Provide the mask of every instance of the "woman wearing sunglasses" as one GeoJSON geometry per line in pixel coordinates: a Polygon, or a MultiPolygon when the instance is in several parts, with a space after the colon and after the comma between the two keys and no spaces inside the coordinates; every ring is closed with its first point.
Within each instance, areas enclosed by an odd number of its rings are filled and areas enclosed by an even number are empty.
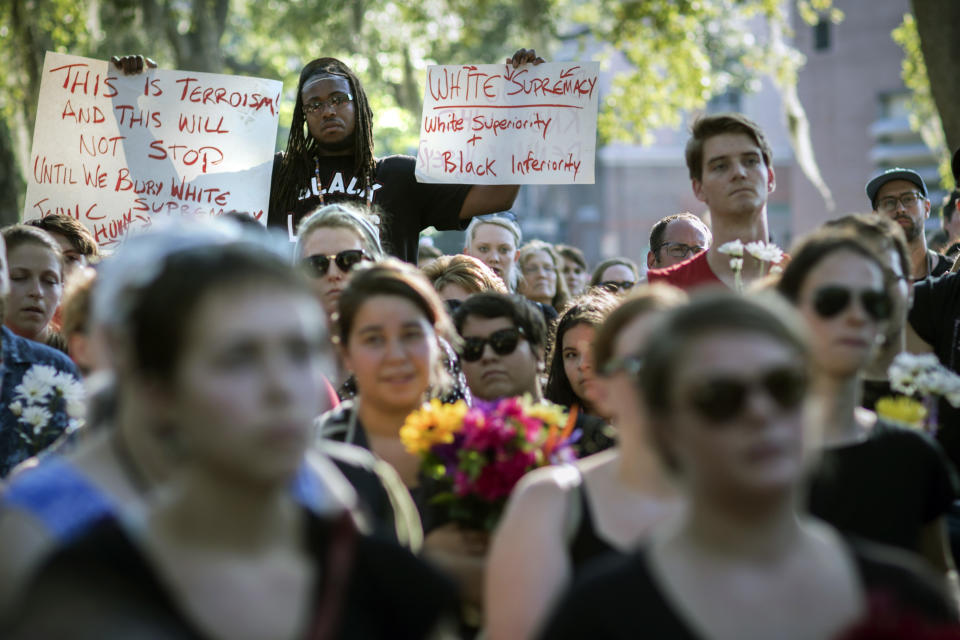
{"type": "Polygon", "coordinates": [[[876,416],[860,407],[861,376],[882,343],[894,308],[882,261],[858,238],[837,230],[822,230],[798,244],[777,288],[797,306],[810,331],[814,394],[822,453],[809,491],[810,511],[846,533],[919,553],[945,575],[954,569],[947,540],[944,517],[955,496],[953,473],[937,443],[919,433],[878,423],[876,416]]]}
{"type": "Polygon", "coordinates": [[[655,638],[662,640],[773,638],[780,640],[837,638],[877,612],[896,624],[902,619],[921,628],[926,624],[951,624],[956,615],[936,580],[873,546],[848,543],[828,526],[801,513],[797,503],[805,480],[804,410],[811,359],[793,313],[782,303],[723,292],[702,295],[687,306],[668,311],[648,338],[639,369],[639,387],[654,445],[664,465],[673,471],[688,505],[675,519],[656,528],[648,544],[626,558],[591,566],[557,607],[543,638],[655,638]]]}
{"type": "Polygon", "coordinates": [[[600,372],[594,399],[617,427],[619,446],[569,465],[548,467],[529,473],[515,490],[493,539],[485,587],[487,608],[486,629],[490,640],[529,638],[541,627],[551,608],[574,577],[581,575],[590,562],[611,553],[627,553],[655,523],[675,513],[680,505],[668,474],[650,447],[641,404],[634,390],[637,360],[633,357],[641,348],[661,312],[686,302],[684,293],[661,285],[634,293],[597,328],[595,351],[600,372]]]}
{"type": "Polygon", "coordinates": [[[606,421],[610,417],[599,413],[593,399],[598,381],[593,354],[593,344],[598,327],[616,306],[618,299],[605,291],[596,290],[573,300],[558,320],[551,345],[547,383],[544,390],[544,398],[566,407],[569,413],[569,426],[580,431],[580,438],[573,444],[579,458],[608,448],[614,444],[612,431],[606,421]]]}
{"type": "Polygon", "coordinates": [[[295,252],[296,259],[310,279],[316,296],[326,312],[329,322],[333,318],[340,295],[347,283],[351,270],[360,262],[380,260],[384,254],[380,243],[378,231],[361,208],[348,203],[323,206],[308,216],[300,224],[295,252]]]}
{"type": "Polygon", "coordinates": [[[612,293],[626,293],[640,280],[639,271],[635,262],[623,257],[606,259],[595,268],[590,281],[590,287],[600,287],[612,293]]]}

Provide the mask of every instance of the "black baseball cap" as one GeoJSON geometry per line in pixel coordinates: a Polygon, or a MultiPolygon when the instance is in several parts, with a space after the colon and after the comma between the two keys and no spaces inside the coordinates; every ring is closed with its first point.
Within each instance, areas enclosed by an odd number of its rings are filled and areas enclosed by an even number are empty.
{"type": "Polygon", "coordinates": [[[911,182],[917,186],[925,198],[929,196],[926,185],[920,175],[912,170],[898,167],[889,169],[871,179],[866,186],[866,193],[874,210],[876,209],[876,196],[881,187],[888,182],[895,180],[905,180],[911,182]]]}

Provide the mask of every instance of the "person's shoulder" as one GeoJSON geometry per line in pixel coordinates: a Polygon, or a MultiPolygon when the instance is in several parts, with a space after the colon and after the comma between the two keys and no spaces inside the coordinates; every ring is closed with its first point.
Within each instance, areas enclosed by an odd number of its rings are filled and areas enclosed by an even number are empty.
{"type": "Polygon", "coordinates": [[[707,251],[703,251],[680,263],[659,269],[649,269],[647,273],[647,282],[664,282],[682,288],[704,282],[713,281],[720,282],[713,273],[707,260],[707,251]]]}
{"type": "Polygon", "coordinates": [[[15,362],[26,365],[37,364],[52,366],[60,371],[65,371],[79,379],[80,375],[76,365],[62,352],[46,345],[18,336],[3,326],[3,352],[4,360],[8,362],[15,362]]]}
{"type": "Polygon", "coordinates": [[[522,477],[514,490],[512,500],[529,504],[536,502],[547,502],[564,499],[572,491],[578,488],[583,481],[580,471],[573,464],[557,464],[534,469],[522,477]]]}
{"type": "Polygon", "coordinates": [[[409,176],[410,179],[414,179],[416,163],[416,158],[405,155],[391,155],[376,159],[376,169],[378,177],[382,178],[389,176],[409,176]]]}
{"type": "Polygon", "coordinates": [[[920,431],[895,425],[878,418],[877,424],[873,428],[868,441],[873,443],[893,452],[899,457],[913,453],[940,453],[940,446],[935,439],[920,431]]]}
{"type": "Polygon", "coordinates": [[[960,295],[960,271],[956,272],[948,272],[938,276],[928,277],[914,282],[914,287],[915,293],[923,294],[928,292],[932,295],[941,296],[955,296],[960,295]]]}
{"type": "Polygon", "coordinates": [[[940,579],[916,556],[903,550],[859,539],[852,539],[848,542],[868,597],[880,596],[891,600],[900,607],[908,609],[929,619],[944,622],[957,620],[957,612],[940,579]]]}
{"type": "Polygon", "coordinates": [[[344,401],[338,406],[320,415],[315,421],[318,441],[323,440],[329,440],[343,442],[346,438],[350,422],[353,417],[354,405],[353,401],[344,401]]]}
{"type": "MultiPolygon", "coordinates": [[[[377,458],[372,452],[362,447],[344,442],[337,438],[325,436],[316,441],[314,449],[339,465],[346,465],[363,469],[373,472],[377,464],[377,458]]],[[[334,436],[345,434],[346,430],[336,427],[336,431],[332,432],[334,436]]],[[[336,425],[345,424],[345,420],[337,420],[336,425]]],[[[333,422],[328,422],[329,429],[334,429],[333,422]]]]}

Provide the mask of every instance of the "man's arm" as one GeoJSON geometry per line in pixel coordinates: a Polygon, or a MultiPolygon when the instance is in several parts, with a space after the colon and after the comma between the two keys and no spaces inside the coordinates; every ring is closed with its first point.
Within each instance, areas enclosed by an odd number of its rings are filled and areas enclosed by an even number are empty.
{"type": "Polygon", "coordinates": [[[459,213],[459,219],[467,220],[475,216],[505,211],[511,208],[519,191],[519,185],[473,185],[468,192],[459,213]]]}

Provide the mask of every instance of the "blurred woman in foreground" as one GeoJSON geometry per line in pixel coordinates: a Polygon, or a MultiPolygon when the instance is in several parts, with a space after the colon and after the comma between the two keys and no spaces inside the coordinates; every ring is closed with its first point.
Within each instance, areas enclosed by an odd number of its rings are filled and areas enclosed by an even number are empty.
{"type": "MultiPolygon", "coordinates": [[[[649,544],[626,559],[592,567],[557,606],[543,638],[713,638],[717,639],[776,638],[783,639],[836,638],[880,614],[896,620],[901,613],[919,626],[955,624],[956,615],[938,584],[888,550],[846,542],[834,529],[801,513],[797,502],[804,480],[804,402],[807,397],[810,358],[801,329],[783,304],[720,293],[704,296],[665,314],[643,348],[639,388],[661,460],[675,472],[688,506],[674,523],[655,532],[649,544]]],[[[875,637],[861,627],[856,637],[875,637]]]]}
{"type": "Polygon", "coordinates": [[[680,503],[664,467],[651,448],[639,398],[633,391],[638,362],[634,356],[643,346],[657,317],[664,311],[685,302],[684,294],[663,285],[641,289],[608,316],[597,329],[595,348],[599,374],[593,399],[617,427],[619,445],[570,465],[545,467],[528,474],[515,489],[493,540],[485,586],[487,608],[486,629],[492,640],[530,637],[543,624],[551,608],[575,576],[580,575],[589,562],[610,553],[627,553],[648,533],[652,525],[677,512],[680,503]]]}
{"type": "MultiPolygon", "coordinates": [[[[258,248],[237,245],[186,250],[170,255],[131,302],[129,342],[120,357],[133,363],[130,373],[146,390],[144,397],[162,430],[160,435],[180,459],[162,490],[149,500],[143,516],[104,521],[51,558],[25,599],[11,637],[141,637],[308,638],[427,636],[451,604],[446,584],[401,548],[360,537],[349,516],[319,517],[303,509],[289,491],[313,436],[312,422],[323,402],[317,391],[324,359],[324,316],[308,288],[280,257],[258,248]],[[377,594],[375,613],[371,606],[371,594],[377,594]]],[[[134,477],[140,471],[120,442],[120,460],[134,477]]]]}

